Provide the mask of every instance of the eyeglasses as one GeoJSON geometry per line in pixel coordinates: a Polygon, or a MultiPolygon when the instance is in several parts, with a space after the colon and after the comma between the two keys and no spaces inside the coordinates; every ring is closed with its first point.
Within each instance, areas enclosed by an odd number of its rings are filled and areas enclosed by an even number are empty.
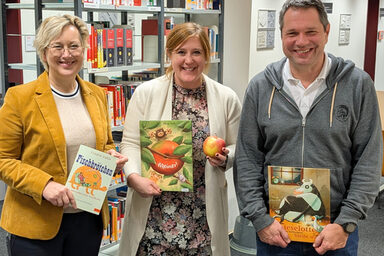
{"type": "Polygon", "coordinates": [[[60,56],[64,54],[65,50],[68,50],[68,52],[71,56],[75,57],[80,55],[82,52],[83,47],[81,45],[77,44],[72,44],[67,47],[62,46],[64,45],[58,44],[52,44],[54,45],[49,45],[48,48],[50,48],[53,55],[56,56],[60,56]]]}

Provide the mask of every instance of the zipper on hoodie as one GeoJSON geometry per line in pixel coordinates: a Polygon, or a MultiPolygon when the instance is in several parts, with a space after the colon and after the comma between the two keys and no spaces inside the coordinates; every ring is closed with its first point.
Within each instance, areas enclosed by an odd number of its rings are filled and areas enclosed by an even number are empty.
{"type": "Polygon", "coordinates": [[[301,156],[302,166],[304,169],[304,151],[305,145],[304,147],[305,134],[306,118],[303,118],[302,121],[302,143],[301,156]]]}

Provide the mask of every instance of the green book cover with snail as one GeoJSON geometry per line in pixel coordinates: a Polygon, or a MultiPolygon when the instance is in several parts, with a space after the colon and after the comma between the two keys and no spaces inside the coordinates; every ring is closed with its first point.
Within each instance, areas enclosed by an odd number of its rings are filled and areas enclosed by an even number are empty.
{"type": "Polygon", "coordinates": [[[141,157],[141,168],[142,176],[151,179],[159,186],[162,191],[193,192],[193,167],[192,144],[192,122],[188,120],[158,120],[156,121],[140,121],[140,135],[141,157]]]}

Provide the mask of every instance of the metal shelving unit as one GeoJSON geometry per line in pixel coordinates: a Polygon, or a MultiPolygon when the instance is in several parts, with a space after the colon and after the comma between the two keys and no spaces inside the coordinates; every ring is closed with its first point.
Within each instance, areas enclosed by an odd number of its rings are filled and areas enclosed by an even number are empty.
{"type": "MultiPolygon", "coordinates": [[[[94,75],[97,73],[103,73],[115,71],[123,71],[123,77],[127,76],[127,71],[138,70],[143,70],[149,68],[159,68],[159,75],[164,74],[166,66],[164,62],[164,19],[165,13],[170,14],[184,14],[186,22],[190,20],[191,15],[201,14],[206,15],[218,15],[219,31],[219,48],[218,59],[210,62],[218,65],[218,81],[222,83],[222,64],[223,54],[224,12],[224,0],[220,0],[220,10],[190,10],[179,8],[164,8],[164,1],[158,1],[158,6],[143,7],[135,6],[122,6],[102,5],[97,8],[85,6],[81,0],[74,0],[74,2],[64,3],[43,3],[42,0],[34,0],[34,4],[14,3],[8,3],[4,0],[1,3],[0,17],[3,22],[3,26],[0,26],[0,32],[3,38],[7,38],[7,33],[5,25],[7,21],[6,14],[6,9],[30,9],[35,11],[35,25],[36,29],[41,24],[43,10],[73,11],[76,16],[82,17],[83,12],[88,12],[90,21],[92,21],[93,17],[92,13],[97,12],[117,12],[122,13],[122,22],[126,21],[126,17],[127,13],[147,13],[157,15],[159,20],[158,25],[159,44],[158,45],[158,55],[159,63],[148,63],[134,62],[134,65],[130,66],[111,67],[99,69],[84,69],[90,76],[90,81],[94,81],[94,75]]],[[[0,79],[1,93],[4,97],[6,91],[9,87],[8,74],[8,69],[36,70],[38,76],[44,69],[36,55],[36,64],[16,63],[18,64],[7,64],[7,47],[6,40],[0,41],[0,62],[8,65],[0,65],[0,79]]],[[[2,103],[0,99],[0,104],[2,103]]]]}
{"type": "MultiPolygon", "coordinates": [[[[34,4],[12,3],[6,3],[6,0],[2,0],[0,7],[0,18],[2,21],[0,28],[0,35],[2,35],[4,40],[0,40],[0,76],[0,82],[2,98],[0,98],[0,107],[2,104],[3,98],[7,89],[9,88],[8,69],[36,70],[38,76],[44,69],[36,55],[36,64],[18,63],[8,65],[7,52],[7,45],[6,40],[7,36],[6,25],[7,21],[6,12],[7,9],[27,9],[34,10],[35,14],[35,27],[37,28],[42,21],[42,16],[43,10],[51,10],[70,11],[75,13],[73,14],[81,18],[83,12],[89,12],[88,21],[92,21],[94,12],[117,12],[122,13],[122,23],[127,22],[127,13],[146,13],[153,14],[158,16],[158,34],[159,38],[158,51],[158,55],[159,63],[148,63],[135,61],[132,66],[109,67],[98,69],[83,69],[90,75],[90,80],[94,79],[94,75],[98,73],[105,73],[119,71],[123,72],[123,77],[125,72],[136,70],[144,70],[150,68],[158,68],[160,75],[164,74],[165,68],[167,66],[164,62],[164,43],[164,19],[165,13],[170,14],[184,14],[186,22],[190,20],[191,15],[201,14],[208,15],[218,15],[219,31],[219,49],[218,58],[210,62],[218,65],[218,81],[222,83],[222,68],[223,50],[224,22],[224,0],[220,0],[221,10],[191,10],[176,8],[164,8],[164,1],[158,0],[158,6],[150,7],[138,7],[118,6],[120,7],[105,5],[99,6],[99,8],[85,7],[81,0],[76,0],[72,3],[42,3],[42,0],[34,0],[34,4]]],[[[118,241],[101,247],[102,250],[109,248],[118,244],[118,241]]],[[[124,186],[122,183],[108,187],[111,190],[124,186]]],[[[111,131],[122,131],[122,127],[113,127],[111,131]]]]}

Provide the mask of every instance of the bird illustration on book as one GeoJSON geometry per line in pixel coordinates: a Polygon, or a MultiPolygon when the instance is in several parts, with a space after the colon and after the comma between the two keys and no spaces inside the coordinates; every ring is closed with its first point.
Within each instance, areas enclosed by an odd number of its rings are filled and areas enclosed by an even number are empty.
{"type": "Polygon", "coordinates": [[[100,173],[96,170],[87,166],[82,166],[75,170],[75,171],[70,181],[71,185],[72,188],[78,190],[80,186],[86,188],[86,193],[89,194],[93,195],[94,190],[99,190],[104,191],[108,190],[106,186],[101,187],[102,182],[102,178],[100,173]],[[90,193],[89,191],[90,188],[90,193]]]}
{"type": "Polygon", "coordinates": [[[312,179],[307,180],[303,179],[300,187],[294,190],[293,195],[289,195],[283,198],[280,203],[279,209],[275,210],[277,215],[273,218],[280,218],[280,223],[285,220],[296,223],[300,221],[312,226],[319,232],[324,228],[320,225],[318,225],[317,221],[325,217],[325,207],[322,199],[320,193],[315,185],[313,184],[312,179]]]}

